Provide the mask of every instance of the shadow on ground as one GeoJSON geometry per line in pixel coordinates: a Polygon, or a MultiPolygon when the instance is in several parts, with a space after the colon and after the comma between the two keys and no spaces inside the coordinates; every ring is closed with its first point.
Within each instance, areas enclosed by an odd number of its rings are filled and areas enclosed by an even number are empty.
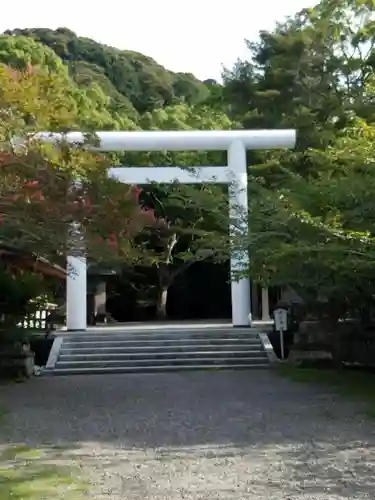
{"type": "MultiPolygon", "coordinates": [[[[0,387],[0,397],[7,410],[6,422],[0,425],[0,445],[4,451],[17,444],[39,451],[42,456],[27,461],[31,467],[38,467],[53,484],[53,473],[67,478],[67,467],[81,467],[92,476],[101,492],[109,488],[114,499],[129,498],[178,499],[182,498],[243,499],[269,498],[364,499],[375,489],[375,436],[373,423],[362,415],[361,407],[343,399],[327,389],[312,388],[285,380],[270,371],[245,371],[147,375],[86,376],[35,379],[25,384],[0,387]],[[279,497],[281,484],[284,497],[279,497]]],[[[0,478],[0,489],[12,486],[12,471],[7,483],[0,478]]],[[[9,465],[16,461],[2,458],[9,465]]]]}

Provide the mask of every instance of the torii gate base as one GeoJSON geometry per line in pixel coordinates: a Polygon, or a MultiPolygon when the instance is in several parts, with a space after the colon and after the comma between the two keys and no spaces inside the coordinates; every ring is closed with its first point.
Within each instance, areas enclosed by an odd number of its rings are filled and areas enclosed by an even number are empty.
{"type": "MultiPolygon", "coordinates": [[[[176,167],[112,168],[110,175],[127,184],[168,183],[176,182],[185,183],[219,183],[228,184],[229,192],[230,217],[232,222],[241,211],[241,221],[236,220],[229,229],[233,235],[239,231],[246,236],[248,231],[248,206],[246,149],[255,149],[294,148],[296,140],[296,132],[292,130],[259,130],[255,131],[231,130],[229,131],[163,131],[141,132],[98,132],[99,145],[96,149],[100,151],[185,151],[189,150],[204,151],[215,150],[228,152],[228,165],[224,167],[196,167],[186,170],[176,167]]],[[[87,272],[86,259],[68,256],[67,261],[68,268],[73,267],[75,273],[69,273],[67,280],[67,330],[72,331],[83,331],[87,329],[87,272]]],[[[249,258],[247,249],[232,251],[231,260],[231,269],[232,277],[231,288],[232,310],[232,322],[234,327],[251,326],[250,278],[234,279],[232,274],[243,271],[245,275],[248,268],[249,258]]],[[[49,142],[57,143],[63,139],[73,143],[82,143],[86,140],[84,134],[72,132],[66,135],[46,133],[39,134],[40,138],[49,142]]]]}

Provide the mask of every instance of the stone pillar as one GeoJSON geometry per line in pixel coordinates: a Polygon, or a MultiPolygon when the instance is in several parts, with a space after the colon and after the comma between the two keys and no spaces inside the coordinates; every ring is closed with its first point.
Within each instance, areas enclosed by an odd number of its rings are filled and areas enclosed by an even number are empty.
{"type": "Polygon", "coordinates": [[[83,331],[87,329],[87,271],[86,258],[81,257],[67,256],[67,272],[66,297],[67,331],[83,331]]]}
{"type": "Polygon", "coordinates": [[[261,305],[262,311],[262,320],[264,321],[268,321],[271,319],[270,316],[269,297],[269,292],[268,288],[262,288],[261,296],[261,300],[262,306],[261,305]]]}
{"type": "Polygon", "coordinates": [[[104,281],[98,284],[96,288],[95,297],[95,313],[96,321],[102,322],[106,322],[106,298],[107,300],[106,291],[106,282],[104,281]]]}
{"type": "Polygon", "coordinates": [[[238,272],[245,276],[249,271],[249,257],[247,248],[248,224],[248,202],[246,150],[241,140],[235,140],[230,146],[228,150],[228,165],[231,176],[231,182],[229,186],[230,231],[232,246],[230,263],[231,271],[232,322],[234,327],[242,327],[251,325],[251,314],[250,281],[248,277],[238,277],[238,272]]]}

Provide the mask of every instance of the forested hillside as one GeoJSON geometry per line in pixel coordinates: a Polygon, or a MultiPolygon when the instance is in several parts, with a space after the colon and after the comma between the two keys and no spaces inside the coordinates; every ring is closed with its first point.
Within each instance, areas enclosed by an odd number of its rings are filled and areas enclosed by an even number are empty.
{"type": "MultiPolygon", "coordinates": [[[[351,308],[360,311],[374,305],[375,209],[373,198],[375,187],[375,79],[375,7],[372,0],[323,0],[313,9],[306,9],[279,23],[272,32],[260,32],[257,42],[248,43],[248,58],[225,71],[222,85],[212,81],[200,82],[193,75],[170,72],[145,55],[115,49],[78,36],[64,27],[55,31],[47,29],[13,30],[0,37],[0,63],[23,70],[33,67],[48,73],[60,90],[61,107],[69,108],[70,128],[137,130],[166,130],[252,128],[295,128],[298,132],[297,148],[292,151],[252,151],[248,154],[251,228],[248,245],[251,253],[250,275],[255,282],[270,285],[290,285],[309,301],[315,304],[322,296],[336,316],[351,308]]],[[[167,267],[167,288],[172,284],[175,269],[188,268],[185,262],[199,260],[212,245],[209,256],[223,262],[229,254],[224,242],[225,224],[214,206],[224,207],[223,190],[204,187],[198,192],[182,186],[174,186],[158,194],[158,202],[148,193],[144,193],[157,218],[164,220],[163,233],[157,232],[158,242],[152,249],[149,268],[157,271],[153,279],[159,289],[167,267]],[[190,212],[180,212],[186,200],[196,200],[190,212]],[[199,220],[199,237],[191,225],[192,220],[199,220]],[[195,244],[194,249],[186,240],[186,234],[195,244]],[[175,245],[176,234],[182,245],[175,245]]],[[[223,153],[132,154],[118,159],[136,165],[181,164],[223,164],[223,153]]],[[[41,126],[37,109],[26,115],[36,129],[41,126]]],[[[49,119],[49,128],[66,129],[66,122],[49,119]]],[[[198,295],[204,300],[197,287],[188,296],[198,295]]],[[[155,299],[145,297],[145,304],[155,299]]]]}
{"type": "Polygon", "coordinates": [[[201,103],[208,95],[208,90],[206,86],[192,75],[187,73],[174,73],[164,68],[151,58],[139,53],[130,51],[122,51],[115,48],[106,46],[89,39],[80,37],[65,27],[54,30],[39,28],[41,29],[18,29],[4,33],[16,39],[12,40],[3,40],[3,51],[8,52],[10,56],[19,51],[24,52],[25,56],[20,55],[20,65],[24,64],[25,60],[33,64],[42,64],[55,69],[55,64],[50,58],[34,48],[32,40],[39,42],[53,51],[69,69],[69,73],[79,86],[88,87],[94,83],[98,84],[110,99],[112,109],[122,109],[127,112],[133,117],[137,114],[174,104],[185,102],[189,104],[201,103]],[[21,36],[29,39],[22,42],[21,36]]]}

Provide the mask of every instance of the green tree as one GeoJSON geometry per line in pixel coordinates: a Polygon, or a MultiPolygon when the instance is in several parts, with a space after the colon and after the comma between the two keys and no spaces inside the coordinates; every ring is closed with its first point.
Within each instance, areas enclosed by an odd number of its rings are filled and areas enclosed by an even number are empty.
{"type": "Polygon", "coordinates": [[[78,83],[86,85],[88,80],[101,86],[111,100],[111,107],[117,111],[121,108],[131,119],[135,120],[137,112],[141,113],[172,104],[182,102],[193,104],[203,101],[207,95],[206,86],[192,75],[181,73],[173,73],[164,68],[151,58],[133,51],[124,51],[104,45],[89,39],[78,36],[67,28],[61,28],[54,30],[44,28],[36,29],[16,29],[5,33],[16,38],[21,36],[33,39],[50,48],[68,66],[71,73],[78,83]]]}
{"type": "Polygon", "coordinates": [[[331,317],[337,319],[349,314],[361,317],[375,306],[373,294],[375,279],[373,267],[375,244],[375,217],[373,199],[374,177],[374,126],[358,120],[353,126],[342,132],[333,145],[324,152],[313,150],[308,151],[311,159],[324,155],[326,170],[317,176],[307,178],[300,175],[290,176],[289,182],[275,194],[257,183],[258,197],[252,204],[252,232],[250,242],[253,272],[268,284],[289,285],[296,289],[311,305],[323,301],[331,317]]]}
{"type": "Polygon", "coordinates": [[[0,36],[0,61],[5,64],[13,68],[24,71],[31,67],[41,66],[45,72],[51,72],[65,76],[67,75],[67,68],[53,50],[46,46],[39,43],[33,39],[25,36],[14,37],[12,36],[0,36]]]}
{"type": "Polygon", "coordinates": [[[139,240],[141,245],[145,248],[147,257],[143,264],[156,268],[157,276],[156,291],[154,295],[157,317],[163,320],[167,315],[167,306],[168,292],[178,276],[187,271],[190,266],[199,261],[223,262],[229,260],[229,234],[228,200],[225,192],[212,186],[203,185],[199,186],[174,184],[169,186],[166,191],[160,186],[149,186],[144,189],[142,195],[143,202],[146,206],[150,207],[156,221],[140,234],[139,240]]]}
{"type": "MultiPolygon", "coordinates": [[[[105,157],[89,150],[73,147],[64,142],[58,148],[35,140],[35,133],[39,130],[65,130],[79,121],[80,106],[74,101],[74,96],[65,85],[65,79],[55,75],[30,68],[25,73],[6,67],[0,67],[0,85],[1,89],[0,104],[0,211],[2,219],[0,237],[3,242],[48,258],[63,259],[67,252],[66,240],[73,222],[79,223],[84,233],[84,246],[94,260],[132,259],[137,253],[134,243],[134,237],[150,219],[142,213],[132,189],[107,177],[108,163],[105,157]],[[79,185],[73,184],[78,179],[79,185]]],[[[92,141],[96,138],[89,134],[87,139],[92,141]]]]}
{"type": "Polygon", "coordinates": [[[251,273],[254,279],[269,285],[290,285],[309,301],[316,302],[324,296],[328,308],[338,316],[350,308],[354,309],[372,302],[373,277],[369,264],[372,260],[372,217],[369,199],[372,183],[372,126],[374,118],[374,98],[372,83],[374,56],[374,5],[372,1],[342,0],[338,1],[322,0],[314,9],[305,9],[278,25],[273,32],[261,32],[258,43],[248,43],[250,60],[240,62],[224,75],[222,110],[226,107],[233,120],[239,120],[245,128],[296,128],[298,135],[297,148],[292,151],[250,152],[249,159],[250,221],[251,273]]]}
{"type": "Polygon", "coordinates": [[[310,147],[323,150],[335,141],[337,133],[347,127],[355,114],[368,114],[370,104],[365,92],[366,84],[373,71],[374,24],[373,20],[374,2],[347,0],[334,1],[322,0],[314,9],[305,9],[278,25],[273,32],[261,32],[258,43],[249,43],[249,60],[239,62],[232,71],[224,73],[224,97],[229,104],[233,118],[240,121],[245,128],[296,128],[298,132],[297,149],[289,152],[253,152],[249,157],[251,165],[255,165],[251,173],[260,176],[275,187],[283,178],[285,168],[306,175],[319,171],[324,165],[313,163],[305,152],[310,147]]]}

